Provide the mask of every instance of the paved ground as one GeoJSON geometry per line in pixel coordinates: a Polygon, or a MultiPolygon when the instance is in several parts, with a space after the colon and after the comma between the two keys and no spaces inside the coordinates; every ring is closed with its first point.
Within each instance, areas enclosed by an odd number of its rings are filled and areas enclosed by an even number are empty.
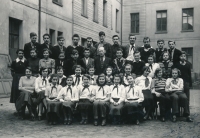
{"type": "Polygon", "coordinates": [[[146,138],[152,138],[156,137],[158,138],[162,137],[167,138],[200,138],[200,90],[191,90],[191,102],[190,106],[191,112],[191,117],[195,119],[193,123],[188,123],[181,119],[177,123],[173,123],[169,121],[163,123],[158,120],[148,121],[142,123],[138,126],[134,125],[126,125],[116,126],[108,125],[104,127],[95,127],[91,124],[86,126],[82,126],[77,123],[70,126],[65,126],[61,124],[60,125],[52,126],[47,125],[46,121],[40,121],[42,122],[36,121],[32,122],[27,120],[22,121],[17,119],[13,114],[15,110],[14,106],[8,102],[10,98],[0,98],[0,137],[6,138],[13,137],[29,137],[33,138],[48,137],[54,138],[52,137],[76,137],[80,138],[85,137],[93,138],[106,137],[128,137],[133,138],[131,137],[146,138]]]}

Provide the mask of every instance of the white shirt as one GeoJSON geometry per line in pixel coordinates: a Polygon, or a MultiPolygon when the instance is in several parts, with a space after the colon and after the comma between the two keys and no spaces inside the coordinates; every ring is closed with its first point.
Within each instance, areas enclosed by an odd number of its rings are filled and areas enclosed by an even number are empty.
{"type": "Polygon", "coordinates": [[[45,78],[46,82],[45,80],[44,82],[42,77],[38,77],[37,79],[36,77],[35,84],[35,91],[38,92],[42,91],[46,89],[46,85],[47,87],[49,85],[49,81],[47,77],[45,78]]]}
{"type": "Polygon", "coordinates": [[[80,91],[79,95],[79,99],[90,99],[94,89],[94,86],[90,85],[89,86],[89,87],[84,89],[84,86],[82,85],[77,86],[79,87],[80,91]]]}
{"type": "Polygon", "coordinates": [[[151,85],[152,79],[151,77],[147,77],[149,80],[149,84],[146,88],[145,83],[146,77],[142,75],[142,76],[139,77],[135,79],[135,85],[138,86],[143,90],[150,90],[151,89],[151,85]]]}
{"type": "Polygon", "coordinates": [[[66,101],[66,100],[77,101],[79,100],[79,97],[80,89],[76,87],[72,86],[70,86],[72,90],[72,94],[69,88],[68,90],[69,85],[68,87],[68,85],[64,87],[60,90],[60,91],[58,95],[57,99],[60,99],[58,100],[62,99],[66,101]]]}
{"type": "Polygon", "coordinates": [[[92,94],[96,99],[103,99],[107,98],[110,93],[110,87],[109,86],[105,86],[99,87],[101,86],[96,86],[95,85],[94,90],[92,94]]]}
{"type": "Polygon", "coordinates": [[[135,44],[133,45],[134,47],[132,50],[132,45],[130,45],[129,50],[128,56],[127,56],[126,60],[133,61],[135,60],[134,57],[135,44]]]}
{"type": "Polygon", "coordinates": [[[129,100],[136,100],[138,102],[143,102],[144,101],[144,97],[142,91],[142,89],[141,88],[137,86],[133,87],[127,86],[125,89],[125,102],[129,100]]]}
{"type": "Polygon", "coordinates": [[[125,90],[124,92],[125,89],[123,85],[118,85],[118,90],[117,92],[117,88],[113,88],[117,85],[112,85],[110,86],[111,98],[117,98],[124,99],[125,97],[125,90]]]}
{"type": "MultiPolygon", "coordinates": [[[[152,78],[154,78],[154,75],[157,68],[160,68],[160,65],[157,63],[153,63],[152,65],[152,69],[151,67],[149,68],[150,70],[150,72],[148,76],[152,78]]],[[[145,66],[149,66],[151,65],[148,63],[146,63],[145,66]]]]}
{"type": "Polygon", "coordinates": [[[46,87],[45,92],[45,96],[49,98],[55,98],[59,95],[58,94],[62,87],[61,85],[55,85],[55,89],[53,86],[53,84],[50,84],[50,85],[46,87]]]}

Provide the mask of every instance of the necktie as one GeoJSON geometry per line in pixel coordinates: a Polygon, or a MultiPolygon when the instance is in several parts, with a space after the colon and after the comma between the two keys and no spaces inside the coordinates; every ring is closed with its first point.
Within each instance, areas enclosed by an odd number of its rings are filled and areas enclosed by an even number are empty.
{"type": "Polygon", "coordinates": [[[131,50],[134,50],[134,45],[131,45],[131,50]]]}
{"type": "Polygon", "coordinates": [[[53,87],[52,85],[51,91],[51,95],[53,91],[53,89],[54,89],[58,90],[57,89],[55,85],[53,87]]]}
{"type": "Polygon", "coordinates": [[[103,91],[103,97],[105,92],[104,91],[103,85],[102,87],[101,85],[98,91],[100,91],[101,88],[103,91]]]}
{"type": "Polygon", "coordinates": [[[173,84],[177,84],[177,83],[176,79],[173,79],[172,82],[173,84]]]}
{"type": "Polygon", "coordinates": [[[46,85],[46,79],[45,78],[41,79],[43,80],[42,83],[42,85],[46,85]]]}
{"type": "Polygon", "coordinates": [[[72,90],[71,86],[68,86],[67,91],[67,93],[69,89],[72,97],[72,90]]]}
{"type": "Polygon", "coordinates": [[[149,85],[149,80],[146,76],[145,83],[145,87],[148,87],[149,85]]]}
{"type": "Polygon", "coordinates": [[[75,84],[79,85],[80,81],[80,75],[76,75],[75,84]]]}
{"type": "Polygon", "coordinates": [[[118,94],[118,85],[116,85],[113,87],[113,91],[116,87],[117,91],[117,96],[118,94]]]}
{"type": "Polygon", "coordinates": [[[152,70],[152,64],[149,64],[149,66],[152,70]]]}
{"type": "Polygon", "coordinates": [[[103,68],[103,57],[100,57],[100,60],[101,68],[103,68]]]}
{"type": "Polygon", "coordinates": [[[86,89],[90,90],[89,89],[89,85],[85,85],[83,89],[82,88],[82,92],[86,89]]]}

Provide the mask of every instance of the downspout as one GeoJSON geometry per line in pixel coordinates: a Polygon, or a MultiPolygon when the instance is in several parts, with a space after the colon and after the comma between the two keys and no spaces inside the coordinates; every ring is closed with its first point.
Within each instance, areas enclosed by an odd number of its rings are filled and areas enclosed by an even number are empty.
{"type": "Polygon", "coordinates": [[[40,43],[41,29],[41,0],[39,0],[39,10],[38,23],[38,42],[40,43]]]}
{"type": "Polygon", "coordinates": [[[123,24],[122,26],[123,20],[123,14],[122,16],[123,10],[123,0],[121,0],[121,46],[122,44],[122,35],[123,37],[122,32],[123,28],[122,30],[123,24]]]}
{"type": "Polygon", "coordinates": [[[72,0],[72,37],[74,33],[74,0],[72,0]]]}

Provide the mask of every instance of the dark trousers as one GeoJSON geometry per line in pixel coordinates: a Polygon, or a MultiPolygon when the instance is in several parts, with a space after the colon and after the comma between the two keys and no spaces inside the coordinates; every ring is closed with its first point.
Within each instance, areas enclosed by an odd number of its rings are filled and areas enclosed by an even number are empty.
{"type": "Polygon", "coordinates": [[[184,109],[184,116],[189,116],[190,114],[189,108],[189,104],[188,99],[185,93],[181,92],[175,92],[171,94],[170,93],[170,97],[172,104],[172,114],[174,115],[179,113],[179,107],[183,107],[184,109]]]}
{"type": "Polygon", "coordinates": [[[152,95],[150,90],[142,90],[144,96],[143,107],[145,107],[145,111],[147,112],[152,111],[152,110],[154,106],[154,99],[153,95],[152,95]]]}
{"type": "Polygon", "coordinates": [[[109,102],[104,102],[99,100],[95,100],[93,103],[93,111],[94,119],[98,119],[99,112],[100,110],[101,117],[104,118],[106,117],[107,109],[109,104],[107,103],[109,102]]]}
{"type": "Polygon", "coordinates": [[[185,93],[187,97],[189,102],[190,102],[190,90],[189,83],[188,82],[184,82],[184,93],[185,93]]]}
{"type": "Polygon", "coordinates": [[[154,93],[153,96],[154,96],[155,108],[157,108],[156,106],[157,104],[157,100],[159,102],[160,110],[160,116],[164,117],[166,113],[166,111],[170,109],[171,105],[170,97],[167,93],[163,94],[163,93],[159,96],[161,97],[157,97],[154,93]]]}

